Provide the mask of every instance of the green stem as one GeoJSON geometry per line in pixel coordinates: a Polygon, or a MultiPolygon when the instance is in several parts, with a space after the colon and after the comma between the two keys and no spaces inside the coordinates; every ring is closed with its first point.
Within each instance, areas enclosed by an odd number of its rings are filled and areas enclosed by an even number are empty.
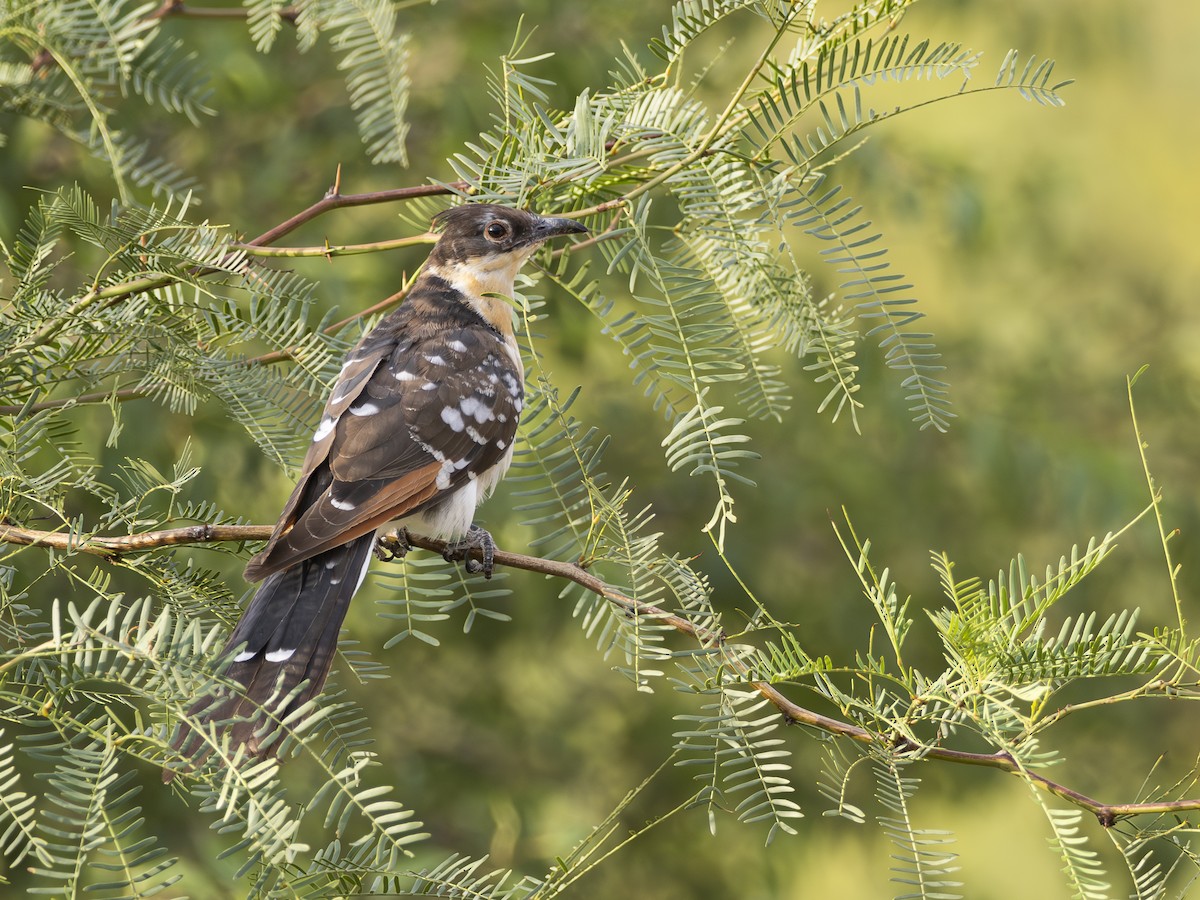
{"type": "Polygon", "coordinates": [[[1187,624],[1184,614],[1177,578],[1178,567],[1173,561],[1169,546],[1169,539],[1175,532],[1168,534],[1164,522],[1161,507],[1162,495],[1151,473],[1146,452],[1148,445],[1141,432],[1136,413],[1136,408],[1133,397],[1133,387],[1144,368],[1134,376],[1127,379],[1127,392],[1132,423],[1144,474],[1149,492],[1166,564],[1178,621],[1180,643],[1186,643],[1187,624]]]}
{"type": "Polygon", "coordinates": [[[329,258],[364,254],[432,243],[437,239],[433,232],[420,235],[368,243],[345,245],[328,245],[317,247],[266,247],[245,243],[233,243],[229,245],[231,249],[243,252],[250,256],[288,258],[319,257],[329,258]]]}

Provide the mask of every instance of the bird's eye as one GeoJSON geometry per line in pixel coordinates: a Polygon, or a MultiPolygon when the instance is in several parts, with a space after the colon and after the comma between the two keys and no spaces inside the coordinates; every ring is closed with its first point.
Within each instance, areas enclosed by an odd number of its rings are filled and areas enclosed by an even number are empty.
{"type": "Polygon", "coordinates": [[[499,241],[504,239],[508,235],[509,231],[508,226],[502,222],[494,221],[487,226],[485,230],[485,234],[487,238],[493,241],[499,241]]]}

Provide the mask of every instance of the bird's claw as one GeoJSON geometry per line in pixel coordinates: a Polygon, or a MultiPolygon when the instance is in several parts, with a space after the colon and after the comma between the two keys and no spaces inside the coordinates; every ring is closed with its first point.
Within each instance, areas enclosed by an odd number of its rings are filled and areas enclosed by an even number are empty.
{"type": "Polygon", "coordinates": [[[463,561],[467,572],[471,574],[483,573],[485,579],[490,579],[493,573],[496,545],[489,532],[477,525],[472,524],[467,533],[462,538],[448,543],[442,554],[444,559],[449,562],[463,561]],[[478,549],[482,555],[482,560],[474,558],[469,553],[478,549]]]}
{"type": "Polygon", "coordinates": [[[412,548],[407,531],[404,527],[397,527],[378,535],[374,549],[375,556],[382,561],[389,562],[398,559],[403,559],[412,548]]]}

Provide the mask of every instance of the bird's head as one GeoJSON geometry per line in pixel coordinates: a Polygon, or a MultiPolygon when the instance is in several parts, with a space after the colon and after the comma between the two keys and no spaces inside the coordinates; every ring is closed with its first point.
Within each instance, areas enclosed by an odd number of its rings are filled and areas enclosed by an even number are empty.
{"type": "Polygon", "coordinates": [[[441,235],[430,255],[424,271],[425,275],[448,282],[464,300],[494,326],[506,334],[512,334],[511,310],[502,298],[513,297],[515,278],[522,264],[547,240],[562,235],[585,233],[587,228],[573,219],[542,216],[523,210],[488,204],[467,204],[444,211],[435,218],[434,225],[441,228],[441,235]]]}
{"type": "Polygon", "coordinates": [[[544,242],[557,236],[586,233],[587,228],[573,219],[541,216],[528,211],[491,204],[466,204],[441,212],[433,221],[441,230],[441,235],[429,259],[429,264],[440,269],[466,268],[481,273],[494,272],[498,275],[508,275],[510,284],[522,264],[544,242]]]}

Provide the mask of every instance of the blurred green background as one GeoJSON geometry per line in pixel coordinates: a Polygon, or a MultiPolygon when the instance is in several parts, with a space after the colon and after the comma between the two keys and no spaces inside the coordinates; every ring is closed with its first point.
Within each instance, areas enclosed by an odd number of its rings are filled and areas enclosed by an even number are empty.
{"type": "MultiPolygon", "coordinates": [[[[761,461],[746,470],[765,490],[741,492],[729,553],[778,618],[795,623],[805,648],[847,661],[865,641],[872,615],[829,525],[842,506],[918,608],[942,605],[928,553],[945,549],[964,575],[991,576],[1019,551],[1038,569],[1092,536],[1122,527],[1149,499],[1129,416],[1124,379],[1149,363],[1134,395],[1170,527],[1178,527],[1185,604],[1195,607],[1200,384],[1200,182],[1195,163],[1200,135],[1200,4],[1069,0],[977,3],[928,0],[903,21],[903,30],[987,51],[975,78],[989,83],[1010,46],[1057,59],[1057,76],[1075,78],[1065,110],[1042,109],[1005,92],[936,105],[885,124],[831,176],[860,201],[884,234],[893,266],[912,280],[945,359],[958,417],[948,435],[916,431],[899,386],[872,345],[862,346],[861,432],[813,413],[824,392],[788,362],[796,409],[787,423],[754,426],[761,461]]],[[[413,640],[379,652],[394,623],[377,618],[387,577],[370,580],[348,618],[347,635],[382,655],[393,678],[363,686],[337,680],[365,703],[403,799],[432,831],[414,867],[458,850],[536,874],[549,867],[671,753],[671,715],[695,713],[693,697],[637,694],[590,646],[554,585],[518,571],[506,576],[512,622],[444,623],[437,648],[413,640]]],[[[536,29],[525,53],[556,52],[536,72],[556,82],[551,99],[567,107],[581,89],[604,85],[622,40],[639,50],[659,31],[668,3],[462,0],[403,10],[403,25],[414,32],[409,170],[366,164],[353,128],[341,80],[324,48],[300,56],[286,35],[271,55],[257,56],[240,24],[168,21],[210,68],[218,117],[188,131],[136,109],[137,125],[197,179],[204,216],[254,236],[321,196],[340,162],[347,193],[453,177],[444,160],[491,122],[484,70],[509,48],[520,13],[536,29]]],[[[879,829],[825,818],[815,788],[821,746],[798,730],[788,734],[807,820],[765,850],[764,831],[723,818],[713,839],[702,811],[677,813],[578,884],[578,896],[796,898],[892,896],[890,847],[879,829]]],[[[709,511],[690,483],[668,477],[658,444],[662,429],[593,320],[564,298],[549,295],[543,349],[560,388],[587,385],[575,412],[615,437],[606,468],[656,504],[667,550],[699,555],[727,611],[743,604],[699,530],[709,511]]],[[[989,771],[926,766],[915,806],[918,826],[953,829],[969,898],[1067,896],[1043,817],[1017,781],[989,771]]],[[[291,485],[215,407],[185,419],[142,400],[128,405],[120,451],[101,451],[109,424],[102,411],[79,416],[109,466],[137,455],[168,469],[187,439],[205,471],[191,492],[263,524],[274,519],[291,485]]],[[[1190,770],[1200,737],[1194,710],[1162,703],[1083,714],[1052,735],[1070,759],[1053,777],[1109,802],[1132,800],[1156,759],[1166,754],[1154,781],[1167,784],[1190,770]]],[[[1156,531],[1146,522],[1124,538],[1118,555],[1072,598],[1075,610],[1141,607],[1143,628],[1175,616],[1156,531]]],[[[0,229],[12,232],[38,189],[81,178],[103,197],[100,169],[34,126],[17,128],[0,169],[0,229]]],[[[149,787],[141,801],[179,833],[168,842],[192,873],[178,888],[195,897],[239,896],[217,854],[228,842],[166,791],[149,787]]],[[[295,264],[321,284],[322,301],[347,315],[391,294],[423,250],[295,264]]],[[[384,205],[328,214],[286,240],[291,245],[378,240],[408,232],[384,205]]],[[[622,829],[667,813],[691,790],[688,770],[666,770],[625,814],[622,829]]],[[[533,534],[519,526],[509,485],[483,511],[503,546],[521,549],[533,534]]],[[[710,75],[717,90],[759,46],[737,39],[710,75]]],[[[835,290],[838,276],[798,234],[819,294],[835,290]]],[[[225,570],[233,593],[242,591],[239,560],[193,547],[198,562],[225,570]]],[[[924,664],[939,665],[928,625],[918,616],[924,664]]]]}

